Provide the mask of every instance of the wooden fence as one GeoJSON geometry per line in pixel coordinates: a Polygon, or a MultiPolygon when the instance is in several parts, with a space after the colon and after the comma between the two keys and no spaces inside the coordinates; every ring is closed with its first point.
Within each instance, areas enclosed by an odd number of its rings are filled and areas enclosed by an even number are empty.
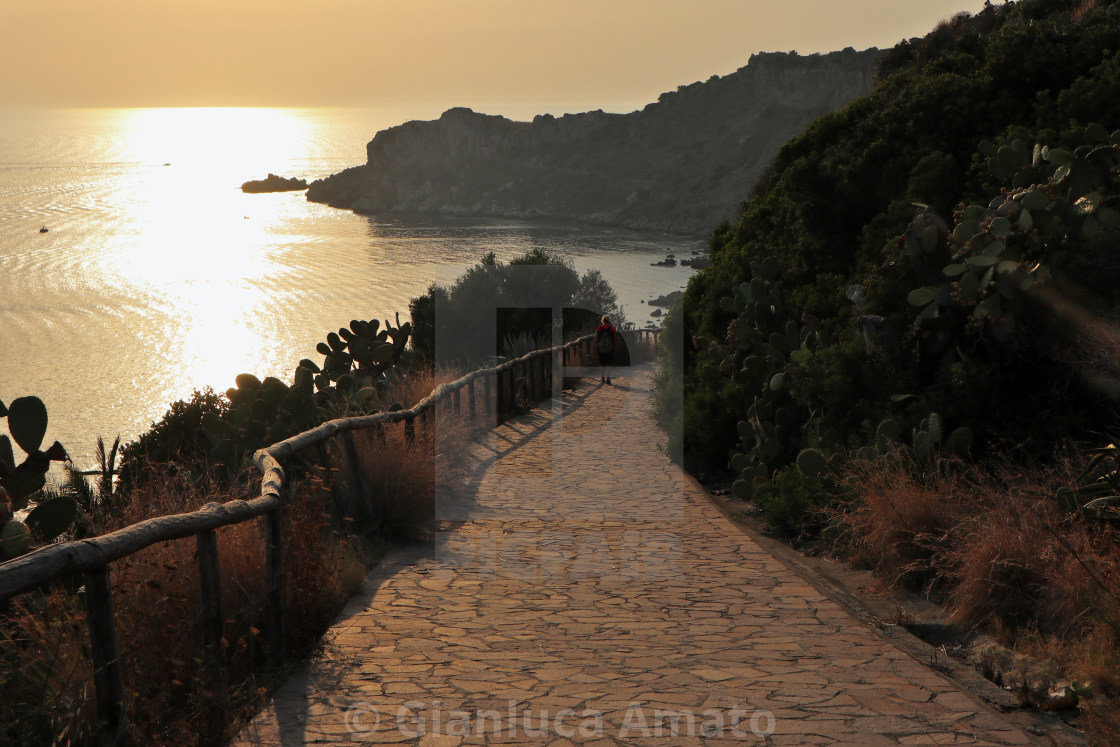
{"type": "MultiPolygon", "coordinates": [[[[489,424],[498,424],[516,411],[518,394],[534,403],[550,397],[559,376],[584,374],[592,355],[593,334],[560,346],[535,351],[491,368],[481,369],[438,387],[410,409],[334,420],[260,450],[254,456],[254,464],[262,474],[260,495],[252,499],[209,504],[194,512],[156,517],[92,538],[49,545],[0,564],[0,602],[72,574],[84,574],[86,607],[99,719],[110,734],[118,733],[123,724],[124,687],[118,652],[109,564],[152,545],[192,536],[196,537],[201,593],[202,627],[208,659],[204,666],[212,686],[225,693],[221,576],[216,529],[264,516],[266,610],[264,632],[275,666],[284,665],[283,553],[285,540],[281,532],[280,509],[286,486],[282,463],[302,451],[338,437],[349,473],[355,474],[358,468],[354,432],[403,422],[406,439],[414,439],[416,427],[432,427],[438,406],[460,415],[465,391],[467,413],[474,423],[480,406],[489,424]]],[[[656,348],[659,330],[630,330],[622,334],[632,343],[641,342],[656,348]]]]}

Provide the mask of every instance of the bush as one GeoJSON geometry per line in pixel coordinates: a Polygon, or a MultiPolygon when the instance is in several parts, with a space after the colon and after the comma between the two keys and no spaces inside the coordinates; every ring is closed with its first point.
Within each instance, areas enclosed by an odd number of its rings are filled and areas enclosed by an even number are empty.
{"type": "Polygon", "coordinates": [[[552,309],[562,308],[562,327],[565,340],[593,330],[602,314],[610,314],[617,328],[623,325],[615,293],[597,269],[579,275],[569,261],[552,256],[539,249],[533,249],[505,264],[491,252],[448,287],[432,284],[424,296],[411,299],[409,307],[413,317],[413,350],[420,359],[464,367],[489,364],[491,356],[502,350],[504,340],[528,333],[534,339],[552,340],[552,309]]]}
{"type": "Polygon", "coordinates": [[[780,470],[770,482],[763,481],[756,483],[753,495],[755,503],[759,506],[763,518],[772,529],[789,536],[797,537],[807,531],[812,533],[823,525],[824,513],[820,510],[833,500],[834,490],[828,477],[806,476],[796,465],[780,470]]]}
{"type": "MultiPolygon", "coordinates": [[[[917,43],[904,42],[884,56],[878,84],[869,96],[821,118],[785,145],[759,182],[738,223],[718,227],[711,236],[712,265],[692,278],[685,293],[685,335],[722,345],[732,318],[720,304],[737,285],[751,280],[751,264],[772,256],[781,263],[780,283],[784,317],[800,323],[814,317],[828,365],[803,377],[798,386],[826,406],[821,426],[822,447],[847,447],[862,425],[885,416],[884,400],[894,394],[911,394],[922,401],[918,411],[937,411],[957,425],[981,426],[997,422],[1013,442],[1039,436],[1038,422],[1068,424],[1069,428],[1050,428],[1045,437],[1059,439],[1083,427],[1100,427],[1112,410],[1046,357],[1061,357],[1063,350],[1032,343],[1019,327],[999,332],[1013,337],[993,356],[990,340],[965,340],[957,347],[974,362],[954,367],[955,357],[919,343],[906,331],[914,317],[897,318],[915,278],[898,240],[913,217],[913,201],[926,203],[945,216],[961,201],[986,205],[1004,186],[976,148],[985,139],[1006,147],[1018,139],[1027,144],[1027,162],[1034,142],[1076,147],[1079,129],[1070,122],[1099,121],[1110,130],[1116,127],[1113,72],[1120,46],[1120,2],[1011,3],[954,19],[917,43]],[[895,339],[877,339],[874,363],[848,351],[833,355],[828,348],[858,345],[856,315],[881,316],[895,339]],[[1046,418],[1020,405],[1049,388],[1067,393],[1044,399],[1061,404],[1046,418]],[[863,285],[864,305],[855,307],[844,291],[863,285]]],[[[745,392],[720,413],[719,402],[727,401],[729,372],[713,374],[701,354],[685,360],[686,462],[697,464],[719,463],[737,439],[736,425],[759,391],[745,392]]],[[[1057,257],[1049,264],[1084,288],[1114,304],[1117,284],[1113,240],[1107,251],[1089,246],[1074,233],[1067,261],[1057,257]]]]}
{"type": "Polygon", "coordinates": [[[120,452],[119,489],[126,492],[146,482],[151,476],[151,469],[171,465],[174,472],[186,471],[196,473],[199,479],[206,478],[211,468],[210,456],[212,445],[204,428],[204,421],[209,416],[223,416],[229,407],[228,399],[208,388],[203,391],[194,390],[189,400],[179,400],[171,404],[164,416],[136,440],[125,445],[120,452]]]}

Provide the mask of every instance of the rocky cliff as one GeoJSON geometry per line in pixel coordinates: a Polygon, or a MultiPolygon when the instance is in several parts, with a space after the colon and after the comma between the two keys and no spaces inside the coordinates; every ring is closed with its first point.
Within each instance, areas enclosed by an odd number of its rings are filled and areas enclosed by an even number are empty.
{"type": "Polygon", "coordinates": [[[723,220],[737,217],[739,206],[782,144],[823,113],[840,108],[871,90],[879,50],[857,51],[850,49],[823,55],[754,54],[746,66],[729,75],[681,87],[631,114],[588,113],[538,116],[531,122],[517,122],[460,108],[448,110],[436,121],[413,121],[377,133],[367,147],[367,163],[310,184],[308,199],[364,213],[408,212],[519,217],[553,217],[687,234],[705,234],[723,220]]]}

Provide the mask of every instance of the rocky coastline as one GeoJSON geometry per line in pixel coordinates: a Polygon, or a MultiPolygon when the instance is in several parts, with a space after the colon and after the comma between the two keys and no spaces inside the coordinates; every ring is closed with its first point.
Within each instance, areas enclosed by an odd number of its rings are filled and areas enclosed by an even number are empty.
{"type": "Polygon", "coordinates": [[[680,87],[640,110],[625,115],[595,111],[561,116],[539,115],[530,122],[519,122],[462,108],[449,109],[438,120],[409,122],[377,133],[367,146],[367,162],[310,184],[307,199],[364,214],[403,213],[495,216],[509,218],[557,218],[690,235],[705,235],[721,221],[735,218],[762,173],[782,145],[820,115],[840,108],[871,90],[880,51],[847,49],[827,54],[764,53],[752,55],[747,65],[732,74],[680,87]]]}

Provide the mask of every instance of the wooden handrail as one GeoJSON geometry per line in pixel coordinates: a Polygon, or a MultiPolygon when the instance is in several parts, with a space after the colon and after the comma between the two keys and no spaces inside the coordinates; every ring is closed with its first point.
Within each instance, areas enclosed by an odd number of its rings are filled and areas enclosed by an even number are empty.
{"type": "Polygon", "coordinates": [[[250,500],[235,500],[224,503],[211,503],[193,512],[161,516],[136,523],[115,531],[92,538],[49,545],[0,564],[0,600],[34,589],[39,585],[68,574],[93,571],[113,561],[135,553],[155,543],[188,537],[225,526],[243,522],[261,515],[279,505],[279,497],[273,493],[250,500]]]}
{"type": "MultiPolygon", "coordinates": [[[[434,416],[437,403],[450,396],[454,412],[458,413],[461,389],[468,387],[470,416],[475,416],[475,380],[484,380],[484,411],[490,424],[514,403],[503,400],[501,375],[509,373],[509,397],[515,396],[513,370],[523,368],[529,396],[536,398],[546,391],[539,378],[551,381],[555,369],[562,376],[570,352],[591,356],[593,335],[587,335],[562,345],[535,351],[492,367],[480,369],[434,388],[429,395],[408,409],[332,420],[257,451],[252,460],[262,476],[259,497],[209,504],[195,511],[151,518],[96,537],[45,546],[0,564],[0,601],[34,589],[43,584],[74,573],[85,573],[87,618],[93,652],[99,718],[112,733],[121,728],[123,689],[117,651],[108,564],[158,543],[194,536],[198,537],[200,572],[204,579],[202,589],[209,648],[220,648],[220,625],[213,625],[213,619],[221,619],[215,530],[266,515],[266,563],[269,630],[265,632],[272,644],[273,661],[282,662],[282,542],[278,519],[286,477],[280,462],[307,448],[319,445],[336,436],[403,421],[408,439],[413,437],[415,418],[434,416]],[[533,361],[548,357],[554,366],[542,366],[538,375],[533,361]],[[494,376],[499,386],[490,386],[494,376]]],[[[657,344],[658,330],[626,330],[624,336],[635,335],[657,344]]],[[[216,657],[213,665],[220,667],[221,658],[216,657]]]]}

